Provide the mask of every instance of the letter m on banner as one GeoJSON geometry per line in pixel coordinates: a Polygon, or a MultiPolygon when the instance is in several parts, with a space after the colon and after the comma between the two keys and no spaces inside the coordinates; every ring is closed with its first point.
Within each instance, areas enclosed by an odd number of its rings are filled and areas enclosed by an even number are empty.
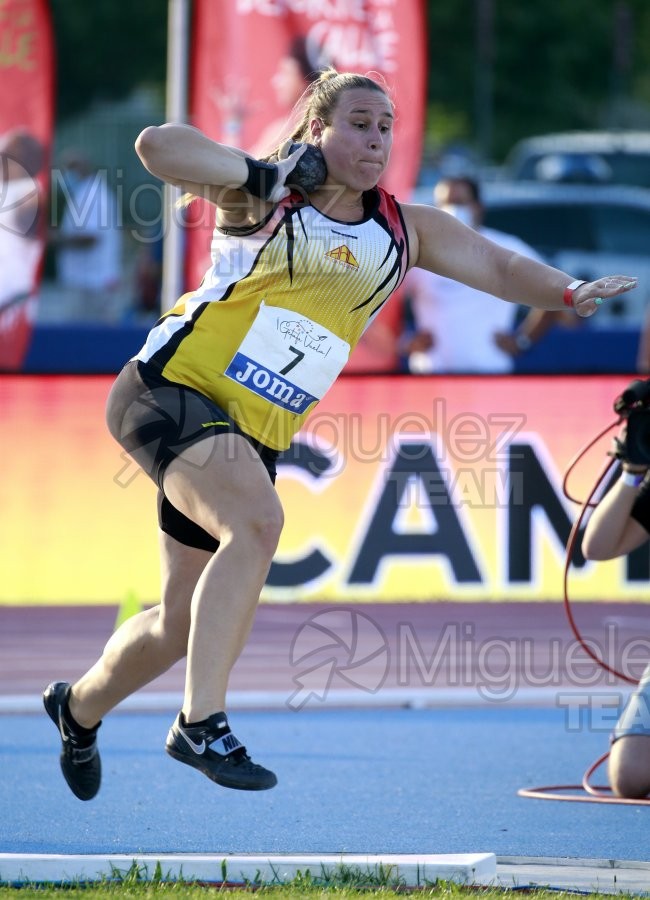
{"type": "MultiPolygon", "coordinates": [[[[391,161],[381,185],[402,200],[408,200],[420,167],[426,91],[426,30],[422,0],[339,0],[335,2],[311,3],[296,0],[195,0],[191,57],[190,105],[192,123],[217,141],[239,147],[259,157],[267,154],[292,132],[298,118],[294,106],[318,69],[330,64],[339,70],[383,76],[396,107],[396,120],[391,161]]],[[[210,216],[198,202],[193,205],[191,226],[188,230],[187,284],[190,289],[199,283],[209,265],[210,216]]]]}
{"type": "Polygon", "coordinates": [[[30,341],[37,300],[37,291],[43,258],[48,164],[53,124],[53,48],[51,24],[46,0],[0,0],[0,168],[0,370],[16,371],[21,368],[30,341]]]}

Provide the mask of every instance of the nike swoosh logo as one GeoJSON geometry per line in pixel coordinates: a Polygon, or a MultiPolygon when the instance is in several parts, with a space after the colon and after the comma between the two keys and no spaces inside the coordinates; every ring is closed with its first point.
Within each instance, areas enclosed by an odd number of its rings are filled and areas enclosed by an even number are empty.
{"type": "Polygon", "coordinates": [[[179,724],[179,731],[182,736],[193,751],[199,755],[203,754],[206,748],[206,741],[202,740],[200,744],[195,743],[186,733],[179,724]]]}
{"type": "Polygon", "coordinates": [[[64,743],[68,743],[68,738],[65,732],[64,727],[62,715],[62,707],[59,703],[58,710],[58,725],[61,736],[64,743]]]}

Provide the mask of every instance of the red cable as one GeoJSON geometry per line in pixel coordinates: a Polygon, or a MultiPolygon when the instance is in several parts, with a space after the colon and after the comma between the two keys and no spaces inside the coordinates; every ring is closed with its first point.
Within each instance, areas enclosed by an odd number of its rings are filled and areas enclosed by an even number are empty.
{"type": "Polygon", "coordinates": [[[610,786],[594,786],[589,783],[589,778],[609,756],[609,750],[590,765],[583,777],[582,785],[557,785],[545,787],[538,787],[518,790],[517,795],[526,798],[554,800],[577,802],[591,802],[627,805],[650,805],[650,799],[634,799],[613,797],[610,786]],[[556,793],[560,791],[579,791],[583,789],[586,794],[571,795],[556,793]]]}
{"type": "MultiPolygon", "coordinates": [[[[620,417],[617,420],[610,424],[604,429],[590,442],[577,452],[569,464],[564,477],[562,487],[564,495],[570,500],[578,505],[582,505],[582,501],[575,499],[569,494],[567,486],[568,480],[573,470],[587,453],[605,434],[618,425],[623,421],[620,417]]],[[[585,504],[588,504],[594,492],[593,490],[585,504]]],[[[608,471],[613,461],[608,465],[606,471],[608,471]]],[[[603,475],[598,482],[597,487],[601,480],[603,475]]]]}
{"type": "Polygon", "coordinates": [[[609,757],[611,751],[607,751],[597,759],[586,771],[582,780],[582,786],[587,793],[596,797],[604,797],[612,795],[610,786],[595,786],[590,784],[589,779],[593,774],[609,757]]]}
{"type": "MultiPolygon", "coordinates": [[[[581,503],[580,513],[571,530],[567,543],[564,573],[564,608],[572,631],[577,641],[588,656],[604,669],[619,678],[637,686],[639,682],[610,666],[594,653],[584,640],[575,621],[571,608],[568,591],[568,576],[576,540],[586,511],[595,505],[591,501],[616,462],[613,458],[604,468],[585,501],[578,501],[569,494],[567,487],[569,477],[573,470],[595,443],[614,427],[622,422],[621,417],[607,427],[577,453],[569,465],[563,480],[563,493],[572,502],[581,503]]],[[[544,786],[517,790],[518,796],[527,798],[582,802],[593,802],[630,805],[650,805],[650,799],[634,799],[613,797],[610,786],[592,786],[589,780],[593,774],[609,757],[609,750],[588,767],[580,785],[562,785],[544,786]],[[581,791],[587,794],[570,795],[557,793],[561,791],[581,791]]]]}
{"type": "MultiPolygon", "coordinates": [[[[571,608],[568,590],[568,577],[576,541],[586,511],[594,505],[591,501],[615,463],[614,459],[608,462],[599,476],[587,498],[583,503],[579,514],[573,525],[567,542],[564,573],[564,609],[572,631],[576,639],[586,654],[600,666],[608,672],[629,683],[637,685],[638,681],[610,666],[595,653],[584,640],[575,621],[571,608]]],[[[570,465],[563,483],[563,490],[566,497],[574,502],[579,502],[569,495],[566,488],[568,477],[575,466],[599,438],[621,421],[619,420],[606,428],[592,441],[579,452],[570,465]]]]}

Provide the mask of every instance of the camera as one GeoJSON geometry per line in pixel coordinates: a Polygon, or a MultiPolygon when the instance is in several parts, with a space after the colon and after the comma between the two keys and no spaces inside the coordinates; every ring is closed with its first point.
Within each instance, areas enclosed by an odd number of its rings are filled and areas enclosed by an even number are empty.
{"type": "Polygon", "coordinates": [[[621,417],[626,419],[625,439],[621,448],[625,460],[632,464],[650,466],[650,379],[645,380],[634,380],[629,385],[614,402],[614,409],[621,417]]]}

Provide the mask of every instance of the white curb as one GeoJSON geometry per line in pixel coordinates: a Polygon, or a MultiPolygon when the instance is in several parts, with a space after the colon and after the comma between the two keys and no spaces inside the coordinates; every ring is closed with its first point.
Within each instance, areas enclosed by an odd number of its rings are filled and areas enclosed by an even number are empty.
{"type": "Polygon", "coordinates": [[[411,887],[421,887],[439,880],[450,881],[465,885],[492,885],[496,878],[496,856],[491,853],[428,855],[403,855],[399,854],[373,855],[352,854],[270,855],[206,855],[184,854],[162,855],[78,855],[10,854],[0,853],[0,883],[15,884],[34,882],[62,883],[124,878],[136,865],[141,880],[196,881],[221,884],[225,881],[230,883],[279,884],[293,880],[297,875],[309,873],[313,879],[333,878],[342,867],[367,875],[370,883],[380,877],[411,887]]]}

